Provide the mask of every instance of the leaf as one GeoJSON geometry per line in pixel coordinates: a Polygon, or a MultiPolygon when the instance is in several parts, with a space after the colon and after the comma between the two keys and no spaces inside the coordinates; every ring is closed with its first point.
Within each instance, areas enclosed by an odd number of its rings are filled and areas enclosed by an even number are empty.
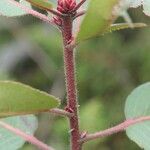
{"type": "Polygon", "coordinates": [[[80,41],[88,39],[97,35],[103,34],[107,28],[111,25],[115,18],[114,17],[112,14],[113,9],[116,4],[117,4],[119,0],[91,0],[89,4],[89,6],[85,17],[80,27],[79,33],[78,34],[76,40],[77,44],[80,41]]]}
{"type": "MultiPolygon", "coordinates": [[[[37,128],[38,124],[38,122],[35,116],[33,115],[27,115],[29,116],[24,116],[10,117],[3,119],[0,120],[3,121],[13,126],[13,127],[21,129],[23,131],[28,134],[33,135],[33,134],[37,128]]],[[[17,150],[21,147],[22,147],[25,142],[22,138],[18,136],[4,128],[0,127],[0,149],[3,150],[17,150]]]]}
{"type": "Polygon", "coordinates": [[[44,10],[48,10],[52,8],[52,4],[46,0],[25,0],[31,3],[33,5],[39,8],[44,10]]]}
{"type": "Polygon", "coordinates": [[[49,23],[49,24],[53,23],[50,21],[50,18],[44,14],[38,12],[32,9],[30,3],[26,2],[28,1],[22,0],[21,0],[18,2],[14,0],[2,0],[4,1],[0,1],[0,15],[1,15],[9,17],[21,16],[22,15],[29,14],[42,20],[45,22],[49,23]]]}
{"type": "MultiPolygon", "coordinates": [[[[125,114],[127,119],[135,118],[137,117],[150,116],[150,82],[147,83],[142,85],[137,88],[128,96],[125,107],[125,114]]],[[[147,149],[145,150],[150,150],[150,121],[145,122],[141,123],[140,123],[128,128],[127,128],[126,132],[129,138],[135,142],[142,148],[147,149]]]]}
{"type": "MultiPolygon", "coordinates": [[[[9,17],[19,16],[29,14],[24,10],[23,10],[12,2],[12,0],[0,0],[0,15],[6,16],[9,17]]],[[[30,9],[31,9],[31,5],[27,2],[25,1],[21,1],[20,3],[30,9]]]]}
{"type": "Polygon", "coordinates": [[[116,24],[112,24],[110,27],[106,32],[106,33],[109,32],[120,30],[124,29],[133,28],[137,28],[146,27],[147,25],[143,23],[132,23],[131,25],[128,23],[120,23],[116,24]]]}
{"type": "Polygon", "coordinates": [[[48,0],[49,2],[53,4],[54,7],[57,7],[57,1],[55,0],[48,0]]]}
{"type": "Polygon", "coordinates": [[[20,83],[7,81],[0,81],[0,117],[3,117],[17,115],[29,114],[38,113],[43,111],[47,111],[52,108],[57,107],[59,103],[59,100],[55,97],[48,94],[44,92],[42,92],[36,89],[32,88],[31,87],[20,83]]]}

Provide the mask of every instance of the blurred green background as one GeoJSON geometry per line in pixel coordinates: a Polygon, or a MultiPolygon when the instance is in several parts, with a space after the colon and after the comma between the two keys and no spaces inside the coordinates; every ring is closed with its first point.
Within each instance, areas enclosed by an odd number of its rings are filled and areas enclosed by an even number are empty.
{"type": "MultiPolygon", "coordinates": [[[[76,55],[77,67],[76,71],[78,84],[78,94],[80,106],[80,126],[83,131],[93,132],[111,127],[125,120],[124,113],[124,106],[127,95],[137,86],[150,80],[150,27],[139,29],[129,29],[115,32],[81,43],[76,50],[76,55]]],[[[20,18],[8,18],[0,17],[0,80],[12,80],[19,81],[50,93],[58,97],[62,100],[61,109],[66,105],[66,98],[64,78],[63,67],[63,54],[61,36],[58,30],[46,24],[31,16],[27,16],[20,18]]],[[[52,115],[53,114],[44,113],[38,115],[39,123],[39,127],[35,134],[37,138],[59,150],[69,150],[69,140],[68,121],[64,118],[52,115]]],[[[89,143],[84,145],[83,149],[86,150],[140,150],[140,148],[134,143],[128,139],[125,133],[121,133],[89,143]]],[[[132,10],[128,10],[134,22],[144,22],[150,25],[150,19],[144,15],[140,9],[136,9],[132,10]]],[[[27,143],[20,150],[31,150],[37,149],[27,143]]],[[[123,22],[123,18],[118,18],[117,22],[123,22]]]]}

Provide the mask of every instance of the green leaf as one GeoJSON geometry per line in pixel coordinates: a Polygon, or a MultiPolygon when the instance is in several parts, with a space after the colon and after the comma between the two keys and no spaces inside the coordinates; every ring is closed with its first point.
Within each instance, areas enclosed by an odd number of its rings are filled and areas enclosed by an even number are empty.
{"type": "Polygon", "coordinates": [[[36,89],[31,88],[31,87],[20,83],[7,81],[0,81],[0,117],[12,116],[15,115],[32,114],[44,111],[48,111],[50,109],[58,106],[59,102],[59,100],[53,96],[50,95],[44,92],[42,92],[36,89]]]}
{"type": "MultiPolygon", "coordinates": [[[[19,129],[23,131],[28,134],[33,135],[33,134],[37,128],[38,124],[38,122],[35,116],[31,115],[27,115],[29,116],[24,116],[10,117],[3,119],[0,120],[3,121],[13,126],[14,127],[19,129]]],[[[0,127],[0,149],[3,150],[17,150],[21,147],[22,147],[25,142],[22,138],[18,136],[4,128],[0,127]]]]}
{"type": "Polygon", "coordinates": [[[131,28],[131,29],[134,28],[132,29],[136,28],[140,28],[148,26],[147,25],[143,23],[134,23],[130,25],[129,23],[119,23],[117,24],[112,24],[108,30],[107,29],[106,33],[109,32],[120,30],[131,28]]]}
{"type": "Polygon", "coordinates": [[[89,8],[88,9],[85,17],[80,27],[79,33],[78,34],[76,40],[77,43],[83,40],[85,40],[98,35],[103,34],[110,25],[111,25],[115,18],[112,14],[113,9],[116,4],[117,4],[119,0],[91,0],[89,4],[89,8]]]}
{"type": "MultiPolygon", "coordinates": [[[[7,17],[11,17],[25,15],[27,14],[27,12],[18,7],[13,3],[12,2],[11,0],[0,0],[0,15],[7,16],[7,17]]],[[[32,9],[31,8],[31,6],[28,2],[22,1],[20,3],[28,8],[32,9]]]]}
{"type": "Polygon", "coordinates": [[[52,4],[46,0],[25,0],[31,3],[33,5],[39,8],[44,10],[48,10],[52,8],[52,4]]]}
{"type": "MultiPolygon", "coordinates": [[[[128,97],[126,102],[125,109],[125,114],[127,119],[135,118],[145,116],[150,116],[150,82],[145,84],[144,84],[135,89],[128,97]]],[[[126,132],[129,138],[135,142],[142,148],[147,149],[145,150],[150,150],[150,121],[145,121],[147,122],[140,123],[135,125],[128,128],[127,128],[126,132]]]]}

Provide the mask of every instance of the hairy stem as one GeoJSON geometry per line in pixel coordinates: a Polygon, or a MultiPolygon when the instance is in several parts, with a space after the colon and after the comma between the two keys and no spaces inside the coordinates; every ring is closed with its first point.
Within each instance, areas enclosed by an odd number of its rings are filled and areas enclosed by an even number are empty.
{"type": "Polygon", "coordinates": [[[70,126],[71,146],[71,150],[80,150],[80,145],[79,141],[80,137],[78,119],[78,110],[77,93],[76,87],[75,70],[75,64],[74,51],[73,47],[68,46],[72,39],[72,17],[70,16],[66,16],[68,17],[64,17],[64,18],[62,21],[62,32],[64,47],[64,62],[65,74],[66,82],[67,100],[67,108],[70,112],[74,113],[74,116],[70,118],[69,117],[70,126]]]}
{"type": "Polygon", "coordinates": [[[91,134],[87,134],[84,139],[83,137],[80,141],[82,143],[86,142],[100,138],[112,135],[113,134],[124,131],[125,129],[129,127],[138,123],[140,123],[144,121],[148,121],[150,120],[150,116],[146,116],[144,117],[136,118],[127,120],[120,124],[111,128],[98,132],[91,134]]]}
{"type": "Polygon", "coordinates": [[[18,129],[13,127],[10,125],[4,122],[0,121],[0,126],[1,126],[6,129],[7,129],[12,132],[19,136],[30,143],[34,145],[39,149],[44,150],[55,150],[53,148],[48,146],[34,137],[34,136],[29,135],[18,129]]]}
{"type": "Polygon", "coordinates": [[[73,116],[75,114],[71,113],[70,113],[64,110],[56,108],[52,109],[50,109],[49,112],[54,114],[66,117],[70,117],[69,118],[73,116]]]}

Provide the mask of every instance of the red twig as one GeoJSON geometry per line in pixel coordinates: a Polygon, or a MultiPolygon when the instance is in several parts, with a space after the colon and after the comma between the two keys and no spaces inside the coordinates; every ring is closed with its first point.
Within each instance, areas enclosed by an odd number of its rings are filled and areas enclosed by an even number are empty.
{"type": "Polygon", "coordinates": [[[29,135],[25,133],[19,129],[15,128],[8,124],[1,121],[0,122],[0,126],[1,126],[6,129],[14,133],[19,136],[25,140],[29,142],[37,147],[42,150],[55,150],[51,147],[50,147],[42,142],[38,140],[38,139],[33,136],[29,135]]]}
{"type": "Polygon", "coordinates": [[[85,0],[81,0],[76,6],[74,9],[74,11],[76,11],[87,1],[85,0]]]}
{"type": "Polygon", "coordinates": [[[74,116],[70,118],[69,119],[70,124],[71,144],[71,150],[80,150],[80,145],[79,141],[80,137],[79,129],[78,116],[78,109],[77,92],[76,87],[75,70],[75,63],[74,52],[73,47],[69,46],[68,48],[68,44],[71,42],[72,38],[72,17],[70,16],[66,16],[68,17],[64,17],[62,21],[62,32],[64,47],[64,60],[65,74],[66,82],[67,100],[67,106],[68,110],[73,112],[74,114],[74,116]]]}
{"type": "Polygon", "coordinates": [[[75,19],[85,14],[87,12],[83,10],[83,11],[78,12],[75,16],[74,19],[75,19]]]}
{"type": "Polygon", "coordinates": [[[86,137],[81,139],[80,142],[82,143],[90,141],[96,139],[108,136],[119,132],[123,131],[127,128],[138,123],[140,123],[144,121],[148,121],[150,120],[150,116],[146,116],[144,117],[143,117],[132,119],[127,120],[120,124],[114,127],[107,129],[103,131],[98,132],[91,134],[87,134],[86,137]]]}
{"type": "Polygon", "coordinates": [[[22,5],[18,2],[14,0],[9,0],[9,2],[18,7],[25,11],[27,13],[31,15],[44,21],[45,22],[49,23],[50,24],[55,25],[53,23],[47,16],[40,13],[27,7],[22,5]]]}
{"type": "Polygon", "coordinates": [[[65,14],[63,14],[58,11],[54,9],[50,9],[46,10],[48,11],[54,15],[55,15],[61,18],[65,16],[65,14]]]}
{"type": "Polygon", "coordinates": [[[68,117],[70,118],[71,116],[72,118],[74,114],[72,113],[67,112],[67,111],[55,108],[48,111],[51,113],[53,113],[57,115],[68,117]]]}

